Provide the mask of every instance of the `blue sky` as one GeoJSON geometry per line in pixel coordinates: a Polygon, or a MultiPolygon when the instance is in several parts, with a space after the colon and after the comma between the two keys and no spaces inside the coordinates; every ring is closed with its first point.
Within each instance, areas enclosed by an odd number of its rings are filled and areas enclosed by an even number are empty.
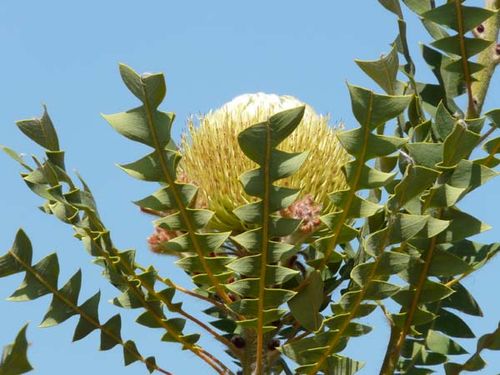
{"type": "MultiPolygon", "coordinates": [[[[161,272],[189,287],[189,280],[173,266],[171,258],[155,256],[148,251],[145,240],[152,230],[149,218],[140,214],[130,202],[151,193],[155,187],[131,179],[115,167],[116,163],[133,161],[143,154],[143,148],[117,135],[99,115],[133,107],[137,104],[120,81],[116,63],[125,62],[139,71],[162,71],[166,73],[168,92],[163,108],[177,113],[174,135],[178,138],[189,115],[206,112],[243,93],[260,91],[293,95],[308,103],[321,113],[330,113],[333,121],[344,121],[347,127],[355,127],[345,82],[376,88],[353,63],[354,58],[373,59],[387,51],[396,34],[396,20],[374,0],[329,1],[261,0],[243,2],[226,0],[204,1],[140,1],[121,0],[73,2],[54,0],[41,2],[19,0],[0,2],[0,142],[21,152],[40,154],[40,150],[17,131],[14,121],[40,115],[43,104],[47,104],[67,157],[68,170],[78,170],[92,187],[103,218],[119,248],[136,248],[141,265],[154,263],[161,272]]],[[[58,327],[46,329],[36,328],[50,301],[48,296],[31,303],[4,302],[23,278],[16,276],[0,280],[0,345],[11,341],[21,326],[29,320],[30,359],[38,375],[100,373],[142,374],[145,370],[138,364],[123,368],[120,349],[99,353],[97,334],[71,345],[72,332],[76,323],[74,318],[58,327]]],[[[2,181],[0,192],[0,248],[2,253],[9,247],[18,228],[23,227],[33,241],[36,260],[53,251],[58,251],[62,266],[60,283],[81,267],[83,271],[82,299],[89,297],[99,289],[103,290],[102,321],[117,311],[105,302],[117,294],[108,286],[69,228],[35,209],[41,203],[20,180],[18,165],[0,154],[2,181]]],[[[198,358],[172,344],[160,343],[160,332],[124,323],[123,337],[135,339],[144,354],[156,354],[159,364],[176,374],[207,373],[198,358]]],[[[483,307],[485,319],[469,319],[478,336],[494,329],[500,314],[496,288],[500,263],[498,257],[478,274],[470,277],[466,283],[483,307]]],[[[375,374],[386,346],[386,324],[380,316],[374,316],[375,331],[367,337],[352,340],[348,353],[369,363],[361,374],[375,374]]],[[[498,197],[499,179],[465,200],[462,207],[496,228],[500,227],[498,197]]],[[[414,55],[418,57],[418,43],[428,41],[428,37],[412,16],[409,36],[414,55]]],[[[491,109],[500,93],[500,81],[497,75],[485,108],[491,109]]],[[[485,356],[492,365],[484,374],[500,372],[500,359],[491,353],[485,356]]],[[[208,339],[201,342],[213,353],[223,355],[220,346],[208,339]]],[[[497,229],[477,238],[483,242],[499,240],[497,229]]],[[[427,68],[420,63],[418,75],[421,80],[432,80],[427,68]]],[[[201,316],[202,304],[187,302],[187,308],[201,316]]],[[[138,312],[123,312],[124,322],[132,322],[138,312]]],[[[473,350],[474,342],[463,340],[465,346],[473,350]]]]}

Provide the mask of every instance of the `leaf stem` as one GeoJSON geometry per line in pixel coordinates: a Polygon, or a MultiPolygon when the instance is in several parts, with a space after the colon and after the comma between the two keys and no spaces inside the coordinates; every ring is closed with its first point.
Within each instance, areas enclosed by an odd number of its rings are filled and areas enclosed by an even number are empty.
{"type": "Polygon", "coordinates": [[[463,16],[462,4],[462,0],[455,0],[455,4],[457,17],[458,29],[458,34],[460,45],[461,57],[465,83],[467,91],[468,100],[467,109],[467,118],[473,118],[477,117],[477,111],[475,102],[472,90],[472,79],[469,68],[468,55],[465,43],[465,34],[463,22],[464,22],[463,16]]]}
{"type": "MultiPolygon", "coordinates": [[[[500,56],[496,51],[496,43],[492,43],[494,44],[478,54],[477,62],[485,67],[476,75],[477,80],[472,83],[472,91],[475,102],[477,113],[480,114],[482,110],[489,87],[492,78],[496,68],[500,61],[500,56]]],[[[485,40],[490,40],[497,43],[500,27],[500,11],[485,21],[483,26],[485,30],[482,36],[485,40]]],[[[495,11],[500,10],[500,0],[485,0],[485,8],[495,11]]]]}
{"type": "Polygon", "coordinates": [[[174,200],[184,223],[185,223],[188,235],[191,240],[194,249],[198,256],[202,266],[219,296],[228,304],[232,302],[222,286],[213,273],[206,261],[203,250],[190,219],[175,182],[175,178],[172,177],[168,169],[167,162],[165,159],[164,150],[160,143],[159,139],[152,115],[152,111],[144,83],[143,82],[142,88],[144,100],[144,106],[148,124],[152,137],[153,144],[157,154],[161,170],[166,182],[168,183],[171,189],[174,200]]]}
{"type": "Polygon", "coordinates": [[[53,295],[72,310],[93,326],[103,332],[107,336],[120,345],[130,354],[147,366],[151,366],[156,370],[167,375],[173,375],[173,374],[165,370],[150,362],[138,353],[127,346],[122,339],[118,337],[90,316],[82,309],[67,298],[43,278],[31,265],[27,263],[15,253],[9,249],[9,254],[22,266],[25,271],[35,277],[39,283],[45,287],[53,295]]]}
{"type": "Polygon", "coordinates": [[[264,356],[264,308],[266,279],[267,259],[269,248],[269,206],[271,190],[270,163],[272,149],[270,124],[268,122],[266,128],[265,162],[263,166],[264,180],[264,185],[262,221],[262,244],[259,286],[257,320],[257,330],[256,334],[257,338],[256,357],[256,375],[260,375],[264,373],[263,354],[264,356]]]}
{"type": "MultiPolygon", "coordinates": [[[[425,251],[424,258],[423,268],[420,274],[417,282],[414,288],[415,290],[412,297],[409,308],[406,312],[406,318],[402,329],[399,330],[395,325],[391,331],[391,336],[385,357],[380,371],[380,375],[392,375],[394,372],[405,340],[410,331],[414,317],[418,309],[420,297],[423,292],[423,289],[432,261],[437,242],[437,238],[435,235],[431,240],[428,249],[425,251]]],[[[430,198],[426,201],[430,203],[430,198]]]]}

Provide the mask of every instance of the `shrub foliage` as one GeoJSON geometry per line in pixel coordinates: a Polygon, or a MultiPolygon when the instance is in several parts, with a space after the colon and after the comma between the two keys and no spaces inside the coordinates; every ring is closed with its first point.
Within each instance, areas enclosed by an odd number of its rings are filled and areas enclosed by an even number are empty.
{"type": "MultiPolygon", "coordinates": [[[[119,167],[132,178],[155,183],[157,190],[135,202],[142,210],[159,214],[154,225],[167,236],[155,243],[155,251],[176,256],[176,264],[192,278],[193,288],[188,290],[161,275],[154,266],[140,266],[135,251],[118,249],[100,216],[91,191],[81,176],[72,177],[67,171],[56,131],[46,110],[39,119],[19,121],[17,125],[24,134],[44,149],[43,158],[33,156],[31,164],[10,148],[3,150],[23,167],[22,180],[42,201],[41,210],[71,227],[108,282],[119,291],[111,303],[120,308],[138,310],[136,324],[162,330],[161,341],[173,343],[197,356],[210,370],[224,374],[353,374],[364,364],[341,353],[351,341],[370,332],[370,315],[379,307],[387,319],[390,336],[379,374],[428,374],[438,370],[450,375],[484,368],[483,349],[500,350],[500,329],[479,338],[476,351],[462,363],[455,358],[466,353],[459,340],[475,336],[462,315],[483,316],[478,304],[461,281],[481,268],[499,251],[499,243],[477,243],[469,239],[490,227],[460,208],[460,201],[498,174],[500,139],[493,135],[500,122],[500,108],[482,112],[488,86],[500,56],[497,39],[500,20],[498,1],[487,1],[484,8],[465,5],[465,1],[451,0],[438,5],[433,1],[401,0],[417,16],[434,40],[421,48],[423,58],[435,75],[436,83],[419,82],[415,77],[416,67],[409,52],[402,4],[397,0],[378,0],[396,19],[398,35],[389,52],[377,60],[355,62],[384,91],[380,93],[349,84],[352,110],[358,125],[351,130],[339,130],[336,137],[349,157],[342,166],[345,189],[327,192],[332,205],[322,211],[317,225],[304,231],[303,218],[282,214],[297,202],[300,189],[279,182],[299,171],[309,151],[285,152],[279,147],[301,124],[304,106],[283,111],[238,133],[238,144],[244,156],[255,165],[238,178],[249,200],[232,212],[238,223],[225,231],[211,224],[217,213],[197,204],[199,186],[183,178],[179,163],[183,154],[170,137],[175,115],[159,110],[167,92],[163,73],[140,75],[124,64],[119,67],[124,84],[140,103],[136,108],[103,117],[121,135],[146,147],[145,156],[119,167]],[[218,340],[235,362],[224,363],[199,344],[200,333],[185,328],[186,320],[194,323],[202,334],[218,340]],[[181,293],[207,302],[207,323],[195,318],[175,297],[181,293]]],[[[40,326],[55,326],[76,315],[78,319],[72,340],[80,340],[95,330],[100,331],[100,350],[122,347],[125,365],[141,361],[149,372],[170,373],[142,354],[133,341],[121,337],[121,314],[101,320],[98,313],[100,294],[80,299],[82,273],[78,271],[62,285],[58,281],[60,263],[55,253],[35,262],[32,258],[32,246],[26,233],[20,229],[11,248],[0,258],[0,278],[23,272],[24,280],[8,299],[27,302],[48,294],[53,297],[40,326]]],[[[32,370],[27,357],[26,325],[11,345],[6,347],[0,363],[0,375],[20,374],[32,370]]]]}

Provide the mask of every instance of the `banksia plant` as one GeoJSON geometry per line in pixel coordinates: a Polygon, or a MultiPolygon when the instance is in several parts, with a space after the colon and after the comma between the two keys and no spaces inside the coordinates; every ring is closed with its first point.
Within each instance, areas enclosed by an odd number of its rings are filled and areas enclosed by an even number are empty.
{"type": "MultiPolygon", "coordinates": [[[[138,102],[137,108],[103,116],[115,131],[147,148],[142,158],[119,166],[130,177],[155,184],[151,194],[134,202],[144,212],[155,215],[155,232],[146,240],[153,251],[171,258],[192,280],[192,288],[184,288],[166,276],[162,267],[140,265],[135,251],[118,249],[99,213],[90,188],[79,174],[75,180],[68,172],[55,128],[46,110],[40,118],[16,123],[22,132],[44,149],[44,158],[34,156],[31,164],[10,148],[3,148],[23,168],[22,177],[28,188],[42,199],[41,210],[70,226],[107,281],[118,290],[112,305],[137,311],[136,323],[147,329],[157,329],[160,344],[188,351],[199,360],[200,373],[257,375],[272,374],[354,374],[363,367],[363,358],[349,358],[344,351],[371,331],[370,319],[378,308],[387,320],[388,340],[384,357],[380,359],[380,375],[445,373],[451,375],[484,369],[483,350],[500,350],[500,329],[491,321],[491,331],[477,339],[476,350],[468,354],[462,340],[475,338],[466,316],[482,317],[481,307],[461,281],[482,268],[500,249],[499,243],[478,243],[469,238],[491,228],[462,209],[461,201],[498,175],[500,138],[494,136],[500,123],[500,109],[483,110],[489,84],[499,60],[497,38],[500,25],[499,1],[487,1],[484,8],[469,6],[463,1],[402,1],[422,21],[434,41],[422,47],[423,57],[435,75],[438,83],[418,82],[406,35],[406,26],[400,1],[379,1],[396,16],[399,33],[389,52],[377,60],[355,62],[384,92],[348,84],[355,124],[349,129],[329,126],[327,117],[317,115],[312,108],[291,97],[262,94],[244,95],[190,123],[186,134],[178,146],[170,136],[176,115],[159,109],[167,94],[163,73],[139,74],[126,65],[119,65],[122,81],[138,102]],[[205,302],[206,321],[198,318],[177,297],[181,295],[205,302]],[[230,359],[216,357],[199,340],[202,334],[210,337],[225,349],[230,359]]],[[[78,317],[73,339],[78,341],[97,329],[100,333],[100,350],[122,347],[125,365],[141,362],[147,372],[171,373],[153,357],[142,354],[133,340],[121,337],[122,316],[118,313],[102,321],[98,314],[100,292],[81,300],[82,271],[77,271],[62,285],[58,282],[59,264],[56,253],[34,262],[31,242],[25,232],[19,229],[11,248],[0,258],[0,278],[24,272],[26,278],[9,299],[23,302],[51,294],[52,300],[40,326],[55,326],[74,316],[78,317]]],[[[0,366],[0,374],[18,374],[30,371],[25,325],[11,346],[6,347],[0,366]]]]}

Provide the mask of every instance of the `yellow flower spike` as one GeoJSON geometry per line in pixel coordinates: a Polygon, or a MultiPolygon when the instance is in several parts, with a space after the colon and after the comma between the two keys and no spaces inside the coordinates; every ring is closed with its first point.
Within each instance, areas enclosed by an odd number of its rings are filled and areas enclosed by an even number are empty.
{"type": "MultiPolygon", "coordinates": [[[[205,205],[215,213],[214,227],[221,230],[237,229],[242,225],[232,212],[236,207],[254,200],[246,195],[238,179],[242,173],[258,166],[243,154],[239,147],[237,139],[238,134],[247,127],[266,120],[271,116],[284,110],[305,105],[294,97],[259,93],[238,96],[218,109],[200,117],[199,126],[195,127],[193,119],[188,122],[188,134],[182,137],[181,151],[183,155],[180,166],[187,179],[200,187],[198,204],[205,205]]],[[[340,167],[350,159],[336,137],[337,128],[333,128],[328,125],[328,118],[318,114],[307,104],[301,124],[279,147],[282,151],[295,152],[309,151],[308,158],[297,173],[278,182],[279,185],[300,188],[301,193],[299,198],[309,196],[318,204],[328,209],[331,205],[328,198],[329,193],[346,188],[346,182],[340,167]]]]}

